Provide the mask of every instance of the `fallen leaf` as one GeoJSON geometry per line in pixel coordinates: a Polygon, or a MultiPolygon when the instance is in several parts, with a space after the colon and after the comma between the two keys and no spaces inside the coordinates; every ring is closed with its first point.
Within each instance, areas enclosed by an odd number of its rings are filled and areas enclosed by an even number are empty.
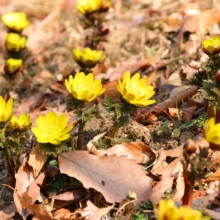
{"type": "Polygon", "coordinates": [[[182,64],[181,70],[182,68],[182,72],[186,75],[186,79],[190,79],[193,78],[194,75],[197,70],[198,69],[196,69],[192,67],[188,64],[184,64],[183,66],[182,64]]]}
{"type": "Polygon", "coordinates": [[[151,108],[151,112],[152,112],[158,115],[159,114],[164,114],[164,109],[165,111],[169,108],[174,108],[179,107],[179,105],[183,102],[181,101],[185,101],[189,98],[193,96],[196,92],[198,87],[197,86],[193,86],[189,88],[178,93],[172,98],[165,100],[167,101],[162,102],[151,108]]]}
{"type": "Polygon", "coordinates": [[[185,188],[185,186],[183,174],[182,172],[179,172],[178,175],[176,182],[176,187],[174,191],[174,195],[172,195],[172,199],[175,201],[181,201],[182,198],[184,194],[185,188]]]}
{"type": "Polygon", "coordinates": [[[220,208],[218,208],[213,210],[207,209],[203,209],[204,213],[211,217],[211,219],[215,220],[219,220],[220,218],[220,208]]]}
{"type": "Polygon", "coordinates": [[[75,191],[70,191],[66,192],[53,196],[54,195],[49,195],[50,198],[53,198],[57,200],[70,201],[79,200],[82,196],[82,190],[73,190],[75,191]]]}
{"type": "Polygon", "coordinates": [[[82,217],[85,217],[86,220],[98,220],[102,219],[102,217],[108,213],[114,206],[114,205],[104,208],[99,208],[94,205],[91,201],[87,201],[87,205],[83,210],[81,213],[82,217]]]}
{"type": "Polygon", "coordinates": [[[190,106],[192,107],[184,108],[180,109],[180,120],[184,122],[188,122],[192,120],[193,117],[196,110],[197,110],[197,106],[190,106]]]}
{"type": "Polygon", "coordinates": [[[30,213],[36,217],[34,218],[39,218],[39,220],[53,220],[52,215],[50,211],[48,211],[48,208],[42,204],[33,204],[32,198],[25,192],[20,194],[16,190],[15,194],[16,193],[19,199],[22,206],[30,213]]]}
{"type": "Polygon", "coordinates": [[[60,208],[62,209],[59,209],[53,212],[53,218],[58,219],[64,218],[66,215],[71,213],[70,210],[64,208],[60,208]]]}
{"type": "Polygon", "coordinates": [[[173,179],[175,178],[171,177],[163,177],[162,176],[161,181],[160,181],[153,187],[153,191],[150,197],[150,202],[151,200],[153,204],[158,204],[161,199],[161,198],[165,196],[165,194],[164,194],[167,189],[171,189],[173,184],[173,179]]]}
{"type": "Polygon", "coordinates": [[[213,173],[206,179],[203,181],[207,183],[212,182],[218,180],[220,180],[220,169],[217,170],[213,173]]]}
{"type": "Polygon", "coordinates": [[[151,159],[151,158],[156,156],[155,154],[148,146],[141,142],[131,142],[129,143],[123,143],[119,145],[116,145],[106,150],[98,150],[94,148],[93,147],[91,151],[89,151],[93,154],[97,156],[102,156],[107,154],[109,156],[113,155],[122,156],[127,156],[128,159],[134,159],[136,163],[145,164],[151,159]]]}
{"type": "Polygon", "coordinates": [[[181,25],[180,30],[177,37],[180,41],[181,44],[183,41],[183,36],[185,32],[187,32],[199,34],[203,34],[206,32],[207,26],[210,26],[220,22],[220,15],[218,7],[217,9],[213,9],[204,11],[197,14],[196,15],[188,16],[184,18],[181,25]]]}
{"type": "Polygon", "coordinates": [[[22,193],[21,194],[27,191],[31,183],[35,181],[33,173],[33,168],[30,166],[29,165],[27,161],[27,158],[25,158],[22,165],[21,166],[15,176],[16,180],[16,182],[14,194],[14,200],[16,207],[18,211],[22,217],[26,217],[27,216],[27,212],[26,214],[25,210],[20,202],[19,198],[18,197],[18,193],[22,193]]]}
{"type": "Polygon", "coordinates": [[[16,207],[14,203],[10,204],[10,205],[5,207],[0,210],[0,219],[3,220],[7,220],[12,218],[9,218],[14,216],[12,216],[13,214],[13,213],[17,212],[17,211],[16,207]]]}
{"type": "Polygon", "coordinates": [[[29,159],[28,161],[29,165],[33,167],[34,176],[37,177],[42,168],[46,162],[48,158],[48,155],[44,154],[43,155],[39,149],[39,144],[37,144],[37,145],[33,147],[30,154],[29,159]]]}
{"type": "Polygon", "coordinates": [[[143,170],[142,167],[134,163],[134,160],[130,160],[123,156],[119,157],[115,155],[98,157],[94,155],[90,155],[88,151],[72,151],[74,152],[63,153],[58,157],[59,165],[61,173],[64,173],[81,181],[85,188],[93,188],[102,193],[106,200],[111,203],[118,202],[122,201],[127,195],[130,190],[134,191],[138,197],[138,204],[142,201],[146,201],[148,199],[151,192],[151,179],[146,176],[146,171],[143,170]]]}

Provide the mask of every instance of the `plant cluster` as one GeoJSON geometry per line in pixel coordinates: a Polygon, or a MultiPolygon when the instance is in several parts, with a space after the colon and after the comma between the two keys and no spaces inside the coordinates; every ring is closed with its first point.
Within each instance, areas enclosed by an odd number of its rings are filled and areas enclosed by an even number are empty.
{"type": "MultiPolygon", "coordinates": [[[[103,36],[108,33],[108,29],[102,25],[103,19],[102,13],[106,11],[112,6],[108,1],[96,0],[77,0],[77,7],[79,12],[83,14],[85,25],[90,26],[93,30],[92,34],[88,38],[84,48],[81,50],[73,48],[73,56],[80,69],[74,76],[70,75],[64,82],[69,94],[66,100],[67,108],[73,110],[77,117],[77,123],[73,124],[65,114],[58,114],[52,111],[47,112],[45,116],[40,115],[36,120],[36,126],[31,125],[30,115],[22,114],[19,117],[13,116],[13,99],[9,98],[6,102],[0,95],[0,148],[4,153],[8,175],[8,183],[13,186],[15,185],[15,174],[18,170],[20,163],[19,159],[21,154],[24,150],[25,144],[30,137],[32,133],[34,134],[40,153],[47,156],[58,164],[58,157],[67,146],[67,142],[71,139],[72,135],[71,131],[78,126],[77,143],[76,150],[84,150],[82,142],[84,128],[86,124],[92,117],[97,117],[100,113],[98,108],[95,104],[89,108],[85,108],[87,102],[91,102],[95,103],[96,99],[105,93],[105,89],[102,84],[101,80],[95,78],[91,71],[97,64],[104,61],[105,56],[102,50],[98,50],[98,45],[103,36]],[[15,153],[16,158],[12,157],[15,153]]],[[[113,113],[113,126],[108,139],[115,138],[120,127],[129,122],[129,114],[141,108],[155,103],[155,100],[151,99],[155,93],[153,86],[148,86],[146,77],[141,77],[140,73],[135,73],[132,77],[130,71],[125,71],[123,78],[118,80],[116,88],[120,94],[121,101],[119,104],[109,97],[105,96],[103,104],[107,112],[113,113]]],[[[205,40],[202,45],[204,51],[209,57],[209,61],[201,67],[193,82],[201,87],[201,90],[204,97],[213,108],[215,112],[220,108],[220,63],[219,59],[220,47],[220,37],[214,37],[209,40],[205,40]],[[201,78],[201,72],[205,74],[201,78]]],[[[6,74],[12,75],[18,72],[22,68],[23,64],[21,53],[26,46],[27,39],[20,32],[30,24],[23,12],[16,12],[3,15],[2,20],[8,29],[8,32],[5,43],[9,57],[6,61],[4,69],[6,74]]],[[[191,196],[196,181],[201,179],[205,175],[204,169],[212,165],[206,148],[197,150],[194,142],[189,141],[184,144],[182,164],[183,164],[183,175],[185,183],[185,193],[182,200],[184,205],[190,205],[191,196]]],[[[209,220],[209,217],[204,217],[200,211],[184,206],[177,208],[172,200],[161,200],[158,209],[158,220],[187,220],[191,219],[202,220],[209,220]]],[[[205,122],[204,129],[204,135],[206,139],[210,144],[211,149],[220,149],[220,125],[214,117],[205,122]]],[[[51,191],[59,191],[64,185],[69,184],[64,175],[58,175],[54,177],[56,184],[52,185],[51,191]]],[[[135,219],[143,219],[147,216],[140,213],[136,213],[135,219]]],[[[162,129],[158,131],[158,135],[166,128],[168,121],[162,129]]],[[[131,203],[132,212],[135,204],[131,203]]],[[[60,160],[66,159],[63,155],[60,160]]],[[[106,183],[102,181],[103,187],[106,183]]],[[[63,173],[68,174],[69,170],[63,173]]],[[[47,164],[49,164],[49,158],[47,164]]]]}
{"type": "Polygon", "coordinates": [[[29,21],[28,21],[25,13],[21,12],[12,12],[6,14],[2,16],[2,20],[8,29],[8,32],[6,37],[5,44],[7,51],[6,60],[4,68],[5,74],[8,76],[15,74],[21,69],[22,69],[24,60],[23,57],[23,50],[24,50],[26,46],[27,38],[23,35],[22,34],[23,29],[24,29],[29,25],[29,21]]]}

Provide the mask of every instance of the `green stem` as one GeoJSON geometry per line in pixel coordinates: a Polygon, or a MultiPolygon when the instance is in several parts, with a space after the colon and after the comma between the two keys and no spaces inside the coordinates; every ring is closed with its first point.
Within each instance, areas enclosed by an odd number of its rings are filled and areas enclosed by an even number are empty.
{"type": "Polygon", "coordinates": [[[82,136],[83,130],[85,126],[86,122],[84,122],[83,123],[82,118],[79,122],[78,136],[77,143],[77,150],[82,150],[83,149],[82,140],[82,136]]]}
{"type": "Polygon", "coordinates": [[[110,136],[110,138],[114,138],[117,134],[120,126],[118,120],[115,118],[112,130],[110,136]]]}
{"type": "Polygon", "coordinates": [[[13,178],[15,177],[15,167],[11,151],[9,147],[8,148],[7,144],[4,145],[6,155],[7,157],[8,162],[10,166],[10,173],[13,178]]]}

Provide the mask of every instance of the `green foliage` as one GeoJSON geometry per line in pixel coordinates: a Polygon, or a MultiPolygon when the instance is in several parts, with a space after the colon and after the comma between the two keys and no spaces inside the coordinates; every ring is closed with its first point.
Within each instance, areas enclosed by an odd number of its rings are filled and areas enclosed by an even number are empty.
{"type": "Polygon", "coordinates": [[[75,190],[79,188],[80,184],[76,179],[72,178],[70,178],[64,174],[56,174],[54,178],[50,178],[48,181],[49,191],[51,192],[60,193],[64,192],[68,190],[75,190]]]}
{"type": "Polygon", "coordinates": [[[196,119],[194,119],[188,122],[186,122],[183,124],[182,124],[180,128],[182,129],[191,127],[191,126],[195,125],[200,128],[203,127],[205,121],[208,119],[209,115],[205,112],[204,112],[196,119]]]}
{"type": "Polygon", "coordinates": [[[67,147],[66,146],[66,143],[64,142],[62,142],[58,145],[54,145],[50,143],[39,143],[40,145],[39,144],[40,148],[39,149],[42,153],[43,154],[52,155],[56,157],[58,154],[62,152],[63,148],[67,147]]]}
{"type": "Polygon", "coordinates": [[[68,98],[67,96],[66,102],[67,108],[74,110],[76,110],[77,115],[81,115],[80,112],[81,114],[81,109],[83,109],[85,105],[85,103],[83,101],[79,100],[76,99],[71,96],[69,96],[68,98]]]}
{"type": "Polygon", "coordinates": [[[49,164],[53,166],[57,166],[58,165],[57,160],[54,159],[54,160],[49,161],[49,164]]]}
{"type": "Polygon", "coordinates": [[[151,213],[150,212],[146,213],[145,214],[144,210],[153,210],[153,206],[151,202],[149,201],[148,201],[143,204],[138,206],[136,212],[132,217],[134,217],[131,219],[142,220],[146,220],[150,219],[151,215],[151,213]]]}
{"type": "Polygon", "coordinates": [[[172,131],[171,138],[175,138],[179,137],[180,133],[181,133],[181,129],[180,128],[176,128],[172,131]]]}
{"type": "Polygon", "coordinates": [[[94,117],[100,117],[100,113],[98,108],[97,105],[93,105],[90,109],[87,110],[82,112],[82,114],[81,118],[83,122],[87,122],[93,118],[94,117]]]}
{"type": "Polygon", "coordinates": [[[164,125],[161,125],[157,132],[157,135],[160,136],[162,132],[164,132],[167,127],[168,127],[169,123],[169,121],[166,121],[162,124],[164,125]]]}
{"type": "Polygon", "coordinates": [[[209,56],[209,61],[208,59],[207,63],[202,63],[201,67],[200,68],[195,74],[193,79],[191,79],[191,83],[200,87],[200,90],[204,99],[208,101],[211,106],[216,106],[214,107],[220,108],[220,88],[219,77],[220,72],[218,71],[220,68],[220,59],[219,54],[213,56],[209,56]]]}
{"type": "Polygon", "coordinates": [[[142,214],[141,211],[138,211],[138,213],[137,211],[133,217],[134,220],[148,220],[149,218],[147,214],[142,214]]]}

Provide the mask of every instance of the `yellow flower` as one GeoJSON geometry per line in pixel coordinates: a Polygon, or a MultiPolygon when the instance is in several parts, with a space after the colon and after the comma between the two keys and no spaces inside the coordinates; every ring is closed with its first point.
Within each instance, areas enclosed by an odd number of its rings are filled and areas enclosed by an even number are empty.
{"type": "Polygon", "coordinates": [[[15,116],[12,117],[10,121],[10,125],[12,130],[15,131],[22,132],[27,131],[31,123],[30,118],[30,116],[26,114],[21,114],[19,118],[18,118],[15,116]]]}
{"type": "Polygon", "coordinates": [[[29,22],[26,17],[26,14],[22,12],[10,12],[12,13],[8,13],[2,16],[2,20],[5,25],[10,29],[14,30],[18,32],[20,32],[29,25],[29,22]]]}
{"type": "Polygon", "coordinates": [[[6,42],[6,47],[9,51],[13,51],[18,52],[22,49],[24,49],[26,46],[27,39],[24,37],[23,37],[16,33],[9,33],[8,35],[7,33],[6,42]]]}
{"type": "Polygon", "coordinates": [[[37,117],[36,123],[37,127],[32,127],[32,131],[36,137],[37,141],[40,143],[50,143],[56,145],[60,144],[62,141],[67,140],[70,136],[70,131],[72,130],[73,126],[69,126],[67,125],[68,121],[67,115],[63,114],[59,116],[54,112],[48,112],[45,117],[41,116],[37,117]]]}
{"type": "Polygon", "coordinates": [[[213,149],[220,149],[220,123],[215,124],[215,118],[211,118],[207,120],[206,120],[205,124],[204,122],[203,131],[206,141],[210,143],[210,147],[213,149]]]}
{"type": "Polygon", "coordinates": [[[103,93],[105,92],[105,89],[102,87],[101,80],[99,79],[94,80],[94,77],[92,73],[90,73],[87,75],[86,75],[82,72],[78,73],[77,73],[74,78],[70,74],[69,81],[65,79],[65,84],[68,90],[72,95],[75,99],[84,101],[89,102],[93,101],[95,99],[103,93]]]}
{"type": "Polygon", "coordinates": [[[155,100],[149,100],[154,94],[155,92],[153,86],[147,86],[147,81],[145,78],[141,78],[140,80],[140,75],[141,74],[137,73],[131,78],[130,77],[130,72],[128,71],[126,71],[123,76],[123,80],[122,83],[120,79],[119,79],[117,84],[117,88],[118,90],[121,94],[124,99],[129,103],[139,107],[142,107],[155,103],[155,100]]]}
{"type": "Polygon", "coordinates": [[[101,8],[102,0],[77,0],[77,8],[81,13],[85,15],[86,14],[90,14],[94,12],[99,10],[101,8]]]}
{"type": "Polygon", "coordinates": [[[202,48],[204,52],[205,53],[209,55],[212,55],[220,53],[220,36],[215,36],[208,40],[204,40],[202,44],[202,48]]]}
{"type": "Polygon", "coordinates": [[[203,217],[201,212],[197,210],[194,210],[190,208],[187,206],[183,206],[179,208],[175,206],[174,201],[169,199],[170,200],[161,200],[159,204],[158,215],[158,220],[198,220],[211,220],[211,218],[207,216],[203,217]]]}
{"type": "Polygon", "coordinates": [[[104,57],[103,52],[102,50],[96,51],[98,50],[91,50],[91,49],[87,47],[82,50],[81,51],[77,49],[73,49],[73,55],[76,62],[81,66],[91,68],[95,66],[95,65],[103,60],[104,60],[105,56],[104,57]]]}
{"type": "Polygon", "coordinates": [[[11,74],[13,74],[18,71],[21,66],[22,66],[23,62],[21,59],[17,59],[9,58],[8,60],[7,58],[6,64],[5,71],[11,74]]]}
{"type": "Polygon", "coordinates": [[[9,102],[5,102],[2,96],[0,96],[0,123],[5,122],[7,122],[12,117],[13,105],[13,99],[10,98],[8,101],[9,102]]]}

